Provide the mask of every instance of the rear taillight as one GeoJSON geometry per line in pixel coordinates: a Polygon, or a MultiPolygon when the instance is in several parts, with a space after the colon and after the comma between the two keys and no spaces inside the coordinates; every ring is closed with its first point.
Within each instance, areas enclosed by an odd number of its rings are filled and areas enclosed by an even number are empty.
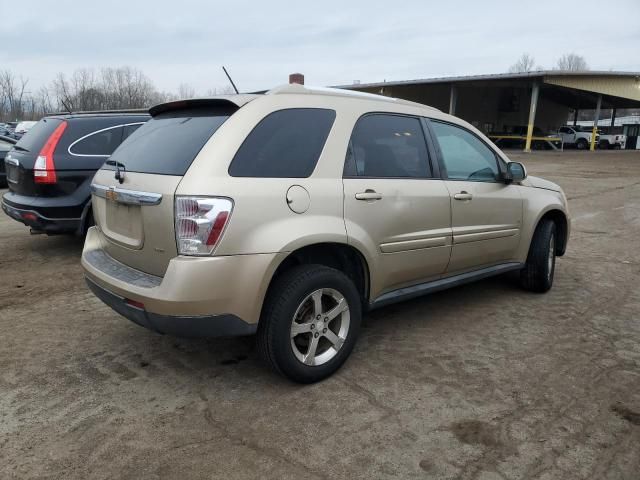
{"type": "Polygon", "coordinates": [[[178,253],[182,255],[210,255],[218,244],[231,215],[233,203],[230,199],[219,197],[187,197],[177,196],[175,203],[175,228],[178,253]]]}
{"type": "Polygon", "coordinates": [[[46,184],[52,184],[57,182],[57,177],[55,169],[54,156],[55,149],[67,126],[67,121],[63,121],[52,133],[41,150],[36,160],[33,173],[35,183],[46,184]]]}

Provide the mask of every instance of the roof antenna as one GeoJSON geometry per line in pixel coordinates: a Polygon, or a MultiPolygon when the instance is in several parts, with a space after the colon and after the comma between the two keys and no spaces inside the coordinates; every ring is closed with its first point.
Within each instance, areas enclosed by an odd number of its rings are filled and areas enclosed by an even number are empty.
{"type": "Polygon", "coordinates": [[[237,94],[239,94],[239,92],[236,86],[233,81],[228,72],[224,66],[222,66],[222,68],[227,77],[236,93],[237,94]]]}
{"type": "Polygon", "coordinates": [[[67,111],[70,114],[72,114],[72,110],[69,107],[62,98],[61,100],[60,100],[63,106],[67,111]]]}

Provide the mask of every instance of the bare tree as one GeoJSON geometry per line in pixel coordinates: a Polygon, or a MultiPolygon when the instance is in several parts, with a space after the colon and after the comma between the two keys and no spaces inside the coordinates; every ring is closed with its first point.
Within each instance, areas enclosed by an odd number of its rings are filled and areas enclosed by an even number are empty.
{"type": "Polygon", "coordinates": [[[24,101],[28,80],[22,77],[18,78],[9,70],[0,71],[0,116],[4,119],[11,120],[22,119],[24,112],[24,101]]]}
{"type": "MultiPolygon", "coordinates": [[[[90,68],[80,69],[72,73],[58,73],[49,85],[42,87],[32,94],[26,91],[28,80],[22,77],[18,77],[8,70],[0,70],[0,121],[26,120],[31,119],[36,120],[54,111],[78,111],[147,108],[153,105],[182,98],[192,98],[196,96],[196,91],[192,86],[186,83],[181,84],[177,93],[161,91],[157,90],[153,83],[142,71],[126,66],[114,68],[105,68],[98,71],[90,68]]],[[[231,86],[210,89],[207,94],[211,96],[234,93],[231,86]]]]}
{"type": "Polygon", "coordinates": [[[194,88],[194,87],[187,83],[182,83],[179,85],[178,92],[178,97],[181,99],[190,99],[196,97],[196,92],[194,88]]]}
{"type": "Polygon", "coordinates": [[[556,70],[569,71],[586,71],[590,69],[584,57],[574,53],[563,54],[558,60],[556,66],[556,70]]]}
{"type": "MultiPolygon", "coordinates": [[[[535,58],[527,53],[523,53],[519,59],[512,65],[509,68],[508,73],[517,73],[533,71],[535,63],[535,58]]],[[[538,67],[539,70],[542,67],[538,67]]]]}
{"type": "Polygon", "coordinates": [[[211,97],[220,95],[224,95],[235,94],[235,91],[232,86],[228,85],[227,86],[221,87],[216,87],[208,89],[206,93],[206,96],[211,97]]]}

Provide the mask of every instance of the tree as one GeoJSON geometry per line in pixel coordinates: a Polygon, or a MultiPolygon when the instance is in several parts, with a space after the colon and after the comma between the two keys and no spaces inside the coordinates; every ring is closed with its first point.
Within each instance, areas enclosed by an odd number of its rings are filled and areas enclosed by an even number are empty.
{"type": "Polygon", "coordinates": [[[9,70],[0,71],[0,114],[3,119],[11,120],[22,119],[24,112],[24,102],[28,80],[21,77],[19,79],[9,70]]]}
{"type": "Polygon", "coordinates": [[[565,54],[560,57],[557,62],[556,67],[557,70],[566,71],[586,71],[590,69],[584,57],[581,56],[574,53],[568,53],[570,54],[565,54]]]}
{"type": "MultiPolygon", "coordinates": [[[[528,72],[534,70],[535,61],[534,57],[527,53],[523,53],[519,59],[509,68],[508,73],[515,73],[528,72]]],[[[539,66],[538,69],[542,69],[539,66]]]]}
{"type": "Polygon", "coordinates": [[[228,85],[227,86],[221,87],[217,87],[211,88],[207,90],[206,95],[208,97],[212,97],[216,96],[223,95],[235,94],[235,91],[232,86],[228,85]]]}
{"type": "Polygon", "coordinates": [[[195,97],[196,97],[196,92],[194,88],[189,84],[185,83],[181,83],[179,86],[178,91],[178,97],[181,99],[191,99],[195,97]]]}

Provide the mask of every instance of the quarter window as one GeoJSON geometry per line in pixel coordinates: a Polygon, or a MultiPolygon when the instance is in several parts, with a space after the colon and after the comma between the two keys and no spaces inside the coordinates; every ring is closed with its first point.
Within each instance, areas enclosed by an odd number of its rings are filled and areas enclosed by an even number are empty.
{"type": "Polygon", "coordinates": [[[230,164],[229,174],[234,177],[301,178],[309,177],[315,168],[337,113],[333,110],[308,108],[277,110],[261,120],[244,141],[230,164]]]}
{"type": "Polygon", "coordinates": [[[350,177],[356,176],[380,178],[429,178],[431,174],[425,138],[420,119],[412,117],[386,114],[370,114],[359,119],[354,128],[349,146],[345,163],[345,176],[350,177]]]}
{"type": "Polygon", "coordinates": [[[121,142],[123,130],[123,128],[119,126],[94,133],[88,136],[74,144],[69,149],[70,153],[77,155],[88,155],[107,156],[111,155],[121,142]]]}
{"type": "Polygon", "coordinates": [[[431,120],[431,125],[438,143],[448,179],[457,180],[494,182],[498,180],[500,173],[495,153],[472,133],[462,128],[452,125],[431,120]]]}

